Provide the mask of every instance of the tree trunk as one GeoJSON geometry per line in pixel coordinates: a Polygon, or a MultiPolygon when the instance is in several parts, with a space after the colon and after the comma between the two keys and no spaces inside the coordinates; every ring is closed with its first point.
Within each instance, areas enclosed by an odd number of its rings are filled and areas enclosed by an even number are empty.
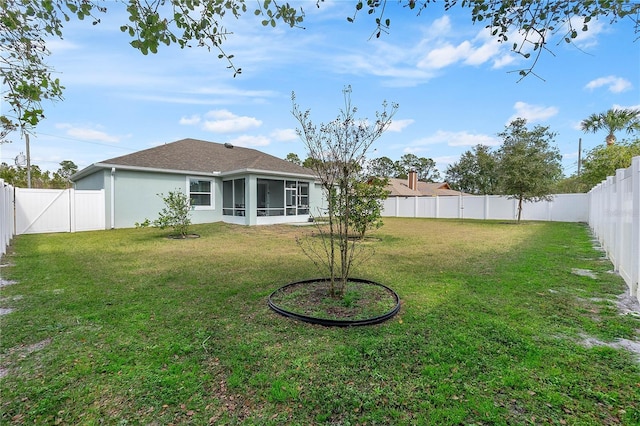
{"type": "Polygon", "coordinates": [[[520,223],[522,210],[522,201],[523,199],[521,195],[519,198],[518,206],[518,210],[517,223],[520,223]]]}

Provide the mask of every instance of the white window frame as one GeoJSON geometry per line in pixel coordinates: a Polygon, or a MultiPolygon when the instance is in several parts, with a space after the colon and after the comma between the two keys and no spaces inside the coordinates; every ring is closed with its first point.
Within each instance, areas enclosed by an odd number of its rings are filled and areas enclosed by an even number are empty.
{"type": "Polygon", "coordinates": [[[214,179],[205,178],[201,177],[193,176],[186,176],[186,194],[190,201],[191,197],[191,193],[190,189],[192,180],[203,181],[208,181],[210,184],[210,205],[199,205],[195,206],[193,205],[190,207],[194,210],[215,210],[215,183],[214,179]]]}

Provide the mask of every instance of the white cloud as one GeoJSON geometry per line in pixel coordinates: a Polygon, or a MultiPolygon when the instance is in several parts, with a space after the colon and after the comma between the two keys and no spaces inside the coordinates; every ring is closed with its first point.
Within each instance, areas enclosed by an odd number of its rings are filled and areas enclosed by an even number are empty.
{"type": "Polygon", "coordinates": [[[67,40],[52,38],[46,40],[46,46],[52,54],[56,53],[60,53],[66,51],[76,50],[82,48],[78,44],[71,42],[67,40]]]}
{"type": "Polygon", "coordinates": [[[634,105],[624,106],[616,104],[614,104],[612,108],[615,109],[627,109],[636,110],[640,110],[640,104],[634,105]]]}
{"type": "MultiPolygon", "coordinates": [[[[489,29],[481,29],[472,40],[464,40],[454,44],[442,38],[433,43],[421,43],[423,50],[428,46],[435,45],[440,47],[428,51],[417,64],[417,67],[423,69],[441,69],[454,64],[459,63],[472,66],[478,66],[491,61],[493,62],[493,68],[500,68],[515,61],[515,57],[509,53],[507,45],[503,43],[499,43],[497,39],[491,34],[489,29]]],[[[450,29],[444,36],[451,38],[450,29]]]]}
{"type": "MultiPolygon", "coordinates": [[[[499,55],[504,49],[502,44],[490,33],[490,29],[484,29],[478,33],[474,40],[479,46],[472,49],[465,61],[466,64],[471,65],[480,65],[499,55]]],[[[496,62],[498,62],[498,59],[494,59],[494,67],[496,62]]]]}
{"type": "Polygon", "coordinates": [[[270,135],[272,138],[278,141],[283,141],[283,142],[300,140],[297,134],[295,129],[275,129],[270,135]]]}
{"type": "Polygon", "coordinates": [[[225,109],[209,111],[204,117],[212,119],[203,121],[203,129],[209,131],[217,133],[229,133],[245,131],[252,128],[256,128],[262,126],[262,121],[253,117],[243,116],[238,116],[225,109]]]}
{"type": "Polygon", "coordinates": [[[507,124],[518,118],[523,118],[527,120],[527,122],[537,122],[545,120],[558,114],[559,110],[555,107],[548,107],[528,104],[524,102],[519,101],[515,103],[514,108],[516,112],[507,120],[507,124]]]}
{"type": "Polygon", "coordinates": [[[190,117],[182,117],[179,122],[179,124],[184,125],[195,125],[199,123],[200,123],[200,116],[198,115],[193,115],[190,117]]]}
{"type": "Polygon", "coordinates": [[[420,146],[445,143],[449,146],[474,146],[480,144],[490,146],[495,146],[500,145],[501,141],[495,137],[483,134],[475,134],[464,131],[455,132],[439,130],[430,136],[416,140],[410,146],[414,148],[420,146]]]}
{"type": "Polygon", "coordinates": [[[245,147],[262,147],[266,146],[270,144],[270,139],[264,136],[259,136],[243,135],[236,138],[229,140],[228,142],[236,146],[245,147]]]}
{"type": "Polygon", "coordinates": [[[458,161],[460,157],[449,155],[447,156],[440,156],[432,158],[436,162],[436,166],[441,175],[441,177],[444,181],[444,176],[446,172],[447,167],[452,164],[458,161]]]}
{"type": "Polygon", "coordinates": [[[417,65],[419,68],[436,69],[440,69],[467,58],[472,52],[472,47],[470,41],[464,41],[456,46],[448,43],[441,47],[430,51],[423,60],[419,61],[417,65]]]}
{"type": "Polygon", "coordinates": [[[426,34],[428,38],[432,38],[449,35],[452,29],[451,25],[451,21],[448,15],[444,15],[444,16],[433,21],[432,25],[428,28],[426,34]]]}
{"type": "Polygon", "coordinates": [[[111,143],[116,143],[121,141],[122,137],[120,136],[110,135],[102,130],[85,127],[76,127],[67,123],[56,124],[56,128],[65,130],[66,135],[75,139],[86,141],[95,141],[111,143]]]}
{"type": "Polygon", "coordinates": [[[489,135],[481,134],[475,134],[469,133],[465,131],[459,132],[443,132],[447,138],[449,146],[475,146],[479,144],[489,146],[495,146],[500,145],[502,141],[495,137],[489,135]]]}
{"type": "Polygon", "coordinates": [[[415,120],[411,119],[405,119],[401,120],[392,120],[391,124],[387,130],[393,132],[400,132],[405,128],[414,123],[415,120]]]}
{"type": "Polygon", "coordinates": [[[597,88],[605,86],[610,92],[615,93],[620,93],[629,90],[633,87],[632,83],[627,80],[623,78],[611,75],[606,77],[602,77],[592,80],[585,85],[585,89],[593,90],[597,88]]]}

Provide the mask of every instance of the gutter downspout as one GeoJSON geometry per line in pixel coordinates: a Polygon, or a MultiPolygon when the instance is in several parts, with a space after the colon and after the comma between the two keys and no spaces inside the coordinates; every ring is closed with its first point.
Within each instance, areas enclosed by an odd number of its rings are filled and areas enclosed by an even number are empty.
{"type": "Polygon", "coordinates": [[[115,228],[115,176],[116,168],[112,166],[111,170],[110,183],[110,228],[113,229],[115,228]]]}

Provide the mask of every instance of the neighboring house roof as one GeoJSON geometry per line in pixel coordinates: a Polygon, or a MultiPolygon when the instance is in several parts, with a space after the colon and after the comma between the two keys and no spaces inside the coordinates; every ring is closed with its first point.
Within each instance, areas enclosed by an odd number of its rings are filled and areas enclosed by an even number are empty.
{"type": "Polygon", "coordinates": [[[389,196],[406,196],[404,197],[413,196],[456,196],[461,195],[461,192],[453,190],[450,187],[447,182],[435,183],[418,181],[416,190],[409,187],[409,183],[407,179],[393,178],[389,178],[389,183],[387,187],[390,192],[389,196]]]}
{"type": "Polygon", "coordinates": [[[76,180],[92,173],[99,169],[116,167],[132,170],[161,171],[173,173],[220,175],[242,172],[267,172],[273,174],[315,177],[313,171],[277,157],[252,149],[194,139],[184,139],[178,141],[143,150],[95,163],[72,176],[71,180],[76,180]]]}

